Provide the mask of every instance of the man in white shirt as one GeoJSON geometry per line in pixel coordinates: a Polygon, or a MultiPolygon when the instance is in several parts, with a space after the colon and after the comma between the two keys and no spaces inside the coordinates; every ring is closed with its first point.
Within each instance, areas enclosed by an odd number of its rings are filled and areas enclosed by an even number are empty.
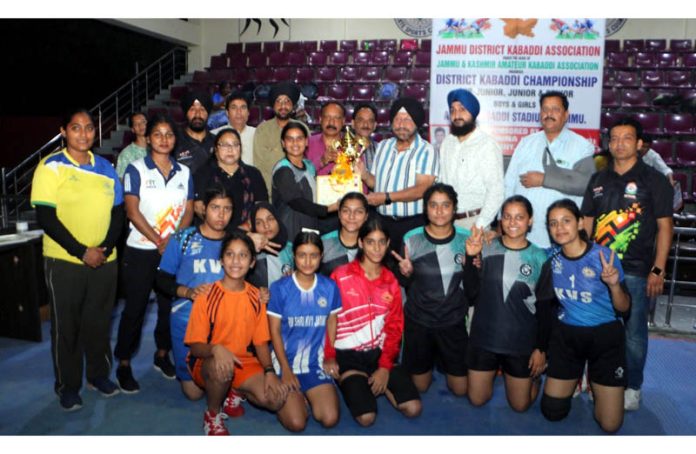
{"type": "Polygon", "coordinates": [[[440,151],[440,181],[454,187],[459,197],[458,212],[455,217],[455,225],[468,229],[475,225],[480,228],[486,228],[491,224],[502,204],[504,195],[502,150],[493,138],[476,126],[476,119],[480,111],[480,105],[475,95],[465,89],[455,89],[449,93],[447,98],[450,111],[450,133],[444,138],[440,151]]]}
{"type": "Polygon", "coordinates": [[[524,137],[517,146],[508,166],[505,176],[505,197],[521,195],[529,199],[533,207],[535,222],[528,236],[530,241],[542,248],[550,248],[551,244],[544,222],[547,209],[554,201],[564,198],[571,198],[579,207],[588,182],[595,169],[593,158],[595,147],[590,141],[565,127],[569,117],[567,96],[561,92],[549,91],[542,94],[540,98],[541,111],[540,116],[542,130],[524,137]]]}
{"type": "Polygon", "coordinates": [[[247,125],[250,113],[249,108],[251,103],[248,96],[244,93],[239,91],[235,91],[226,98],[225,105],[225,109],[227,113],[228,125],[217,128],[211,131],[212,134],[216,135],[223,129],[232,127],[240,134],[242,146],[241,159],[246,165],[254,165],[253,160],[253,151],[255,127],[247,125]]]}

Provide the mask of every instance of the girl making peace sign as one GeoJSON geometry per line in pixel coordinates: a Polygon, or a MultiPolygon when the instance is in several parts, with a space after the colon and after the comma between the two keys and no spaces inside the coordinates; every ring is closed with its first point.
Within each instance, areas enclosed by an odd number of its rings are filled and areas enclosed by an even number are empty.
{"type": "Polygon", "coordinates": [[[392,253],[399,263],[399,271],[406,279],[406,298],[405,308],[403,364],[420,392],[426,392],[432,381],[432,372],[437,356],[441,360],[442,368],[446,375],[448,387],[453,394],[463,397],[467,392],[467,368],[465,360],[468,338],[466,326],[466,318],[469,304],[462,283],[465,243],[470,231],[454,226],[454,217],[457,210],[457,195],[452,186],[438,183],[426,189],[423,200],[427,215],[427,225],[410,231],[404,236],[404,256],[392,253]]]}
{"type": "Polygon", "coordinates": [[[465,288],[472,300],[476,302],[467,357],[469,387],[468,394],[470,402],[478,407],[491,399],[497,370],[501,367],[504,374],[506,395],[510,406],[518,412],[526,411],[538,396],[540,382],[539,378],[546,365],[546,354],[551,322],[551,304],[554,298],[548,269],[543,268],[548,256],[543,250],[527,240],[527,234],[533,223],[533,209],[530,201],[521,195],[509,197],[502,205],[500,222],[502,236],[483,248],[483,231],[475,227],[466,243],[467,262],[464,271],[465,288]],[[481,254],[481,271],[472,264],[473,258],[481,254]]]}
{"type": "Polygon", "coordinates": [[[613,251],[587,240],[583,227],[583,219],[576,204],[568,199],[562,199],[552,204],[547,211],[547,226],[553,240],[562,249],[552,256],[546,264],[551,270],[556,297],[560,303],[557,322],[552,331],[549,352],[548,378],[545,385],[541,405],[542,412],[547,419],[555,421],[565,418],[570,410],[573,392],[587,362],[590,382],[594,398],[594,417],[604,431],[615,432],[622,426],[624,410],[624,388],[626,384],[625,334],[622,318],[630,309],[630,297],[625,287],[623,271],[620,262],[613,251]]]}

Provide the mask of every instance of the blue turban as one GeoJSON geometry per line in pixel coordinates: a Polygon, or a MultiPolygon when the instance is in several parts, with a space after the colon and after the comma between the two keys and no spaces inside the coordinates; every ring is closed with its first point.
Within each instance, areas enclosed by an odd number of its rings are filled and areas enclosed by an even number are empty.
{"type": "Polygon", "coordinates": [[[468,90],[464,89],[455,89],[450,92],[447,97],[448,105],[451,109],[452,102],[458,101],[469,111],[475,121],[480,111],[480,105],[478,100],[475,95],[468,90]]]}

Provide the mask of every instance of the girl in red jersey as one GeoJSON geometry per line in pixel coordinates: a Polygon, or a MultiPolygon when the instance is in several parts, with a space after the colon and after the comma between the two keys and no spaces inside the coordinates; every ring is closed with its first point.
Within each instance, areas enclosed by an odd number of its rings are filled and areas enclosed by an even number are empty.
{"type": "Polygon", "coordinates": [[[337,328],[328,326],[324,370],[338,381],[341,392],[352,415],[361,426],[369,426],[375,421],[377,408],[376,397],[384,393],[393,406],[408,417],[417,417],[421,411],[421,403],[418,392],[408,374],[399,366],[394,364],[400,350],[403,328],[403,316],[401,292],[396,278],[382,263],[389,246],[389,237],[379,218],[371,218],[361,227],[358,237],[359,252],[355,260],[334,270],[331,276],[336,282],[341,294],[342,308],[338,315],[337,328]]]}

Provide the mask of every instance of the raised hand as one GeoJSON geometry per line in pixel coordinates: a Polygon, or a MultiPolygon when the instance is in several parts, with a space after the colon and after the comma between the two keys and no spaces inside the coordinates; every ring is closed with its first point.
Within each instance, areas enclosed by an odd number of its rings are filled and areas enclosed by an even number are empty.
{"type": "Polygon", "coordinates": [[[368,172],[365,164],[362,159],[357,159],[354,165],[355,169],[355,170],[360,176],[363,181],[366,177],[368,172]]]}
{"type": "Polygon", "coordinates": [[[336,162],[336,160],[338,156],[338,151],[332,147],[328,147],[325,152],[322,156],[321,158],[321,162],[322,166],[326,166],[330,163],[336,162]]]}
{"type": "Polygon", "coordinates": [[[483,241],[484,233],[483,228],[473,226],[471,230],[471,235],[467,239],[465,244],[466,254],[470,256],[476,256],[482,251],[483,245],[483,241]]]}
{"type": "Polygon", "coordinates": [[[385,193],[370,192],[367,196],[368,204],[372,206],[379,206],[385,203],[385,193]]]}
{"type": "Polygon", "coordinates": [[[263,250],[270,253],[274,255],[278,255],[279,251],[282,249],[282,245],[272,242],[264,235],[260,233],[252,232],[247,232],[247,236],[251,238],[255,246],[257,253],[259,253],[263,250]]]}
{"type": "Polygon", "coordinates": [[[413,265],[410,259],[407,246],[404,246],[404,257],[400,256],[396,251],[391,251],[391,253],[398,262],[399,264],[399,269],[402,275],[406,277],[410,277],[413,272],[413,265]]]}
{"type": "Polygon", "coordinates": [[[338,211],[338,209],[339,201],[336,201],[327,206],[327,211],[328,213],[332,213],[338,211]]]}
{"type": "Polygon", "coordinates": [[[615,252],[613,249],[611,252],[610,258],[608,262],[605,258],[601,249],[600,251],[600,259],[602,266],[601,280],[609,286],[616,286],[619,282],[619,273],[617,269],[613,265],[615,257],[615,252]]]}

